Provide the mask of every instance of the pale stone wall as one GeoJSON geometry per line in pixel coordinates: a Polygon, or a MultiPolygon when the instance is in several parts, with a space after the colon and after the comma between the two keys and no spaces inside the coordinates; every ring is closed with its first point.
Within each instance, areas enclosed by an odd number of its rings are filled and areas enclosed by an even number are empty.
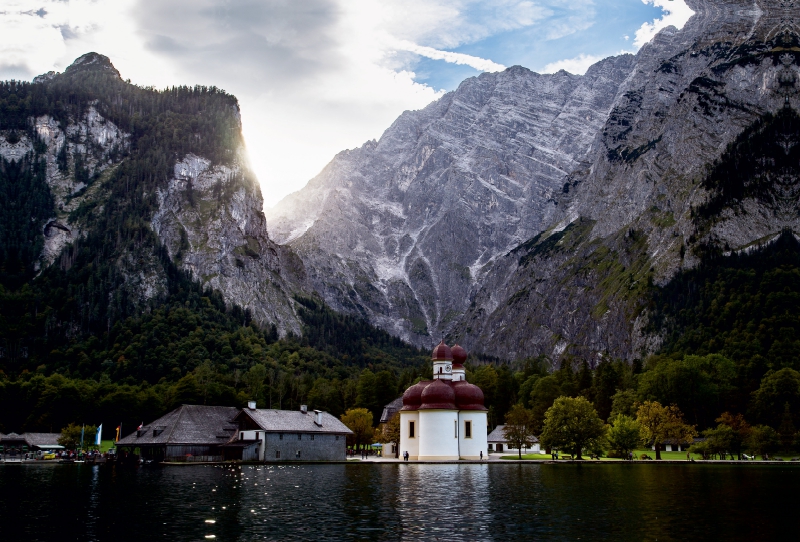
{"type": "Polygon", "coordinates": [[[458,413],[459,425],[459,454],[461,459],[479,459],[482,451],[484,458],[488,455],[487,430],[487,415],[486,411],[461,411],[458,413]],[[471,437],[467,439],[465,427],[467,422],[471,422],[471,437]]]}
{"type": "Polygon", "coordinates": [[[458,439],[456,433],[456,425],[458,421],[458,412],[454,410],[423,410],[418,412],[420,420],[419,437],[419,460],[454,460],[459,459],[458,446],[458,439]]]}
{"type": "Polygon", "coordinates": [[[401,423],[400,452],[401,456],[407,451],[409,454],[409,459],[417,459],[419,455],[419,412],[415,411],[400,411],[401,423]],[[415,436],[410,439],[409,432],[409,425],[413,420],[415,427],[415,436]]]}

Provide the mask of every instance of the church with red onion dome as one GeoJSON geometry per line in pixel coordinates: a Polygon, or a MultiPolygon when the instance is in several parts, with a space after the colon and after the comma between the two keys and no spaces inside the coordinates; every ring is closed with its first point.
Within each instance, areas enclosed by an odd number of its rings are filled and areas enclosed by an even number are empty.
{"type": "Polygon", "coordinates": [[[401,423],[400,454],[408,453],[410,460],[442,460],[479,459],[487,454],[487,410],[484,404],[484,396],[480,388],[467,382],[463,363],[467,360],[467,352],[456,344],[452,349],[442,341],[432,351],[433,380],[422,381],[409,387],[403,395],[403,406],[399,413],[401,423]]]}

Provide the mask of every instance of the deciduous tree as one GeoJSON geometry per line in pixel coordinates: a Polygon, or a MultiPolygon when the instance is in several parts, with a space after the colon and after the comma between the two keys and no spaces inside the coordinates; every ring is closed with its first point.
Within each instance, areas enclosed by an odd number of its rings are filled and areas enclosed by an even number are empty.
{"type": "Polygon", "coordinates": [[[752,428],[751,434],[746,443],[747,449],[755,455],[760,455],[765,459],[772,453],[778,450],[780,442],[778,434],[774,429],[768,426],[760,425],[752,428]]]}
{"type": "Polygon", "coordinates": [[[641,441],[641,430],[638,422],[632,417],[620,414],[612,418],[610,426],[608,430],[608,442],[611,449],[620,457],[627,458],[629,453],[638,447],[641,441]]]}
{"type": "Polygon", "coordinates": [[[694,426],[689,425],[684,422],[682,413],[676,405],[664,406],[655,401],[646,401],[637,409],[637,420],[641,426],[643,440],[654,445],[657,460],[661,460],[661,446],[665,440],[670,439],[680,444],[691,444],[697,433],[694,426]]]}
{"type": "Polygon", "coordinates": [[[97,431],[97,427],[93,425],[87,426],[83,426],[72,423],[62,429],[60,437],[57,439],[59,444],[70,450],[75,450],[79,448],[81,444],[81,437],[83,432],[83,442],[84,448],[92,448],[96,447],[94,443],[97,431]]]}
{"type": "Polygon", "coordinates": [[[790,368],[785,368],[778,371],[769,373],[762,379],[759,389],[753,393],[752,410],[760,422],[777,428],[782,421],[785,404],[789,403],[791,411],[796,412],[800,411],[800,372],[790,368]]]}
{"type": "Polygon", "coordinates": [[[341,421],[354,433],[348,439],[352,445],[358,448],[371,443],[374,433],[372,422],[372,414],[367,408],[355,408],[347,411],[340,417],[341,421]]]}
{"type": "Polygon", "coordinates": [[[528,448],[532,447],[534,443],[534,429],[533,425],[534,421],[533,414],[519,403],[513,405],[505,417],[504,437],[511,446],[518,449],[519,458],[521,459],[521,451],[523,447],[528,448]]]}
{"type": "Polygon", "coordinates": [[[578,459],[582,459],[581,454],[584,449],[597,449],[606,436],[606,426],[600,418],[591,403],[584,397],[559,397],[546,412],[544,426],[540,440],[547,448],[554,448],[566,451],[578,459]]]}
{"type": "Polygon", "coordinates": [[[742,414],[733,414],[726,412],[715,420],[720,424],[730,427],[734,433],[731,442],[732,452],[736,454],[738,459],[741,460],[741,454],[744,448],[746,442],[752,432],[752,428],[742,414]]]}

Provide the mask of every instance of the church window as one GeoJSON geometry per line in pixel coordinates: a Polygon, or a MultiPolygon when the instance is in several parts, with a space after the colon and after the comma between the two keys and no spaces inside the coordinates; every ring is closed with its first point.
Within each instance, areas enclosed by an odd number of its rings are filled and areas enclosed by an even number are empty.
{"type": "Polygon", "coordinates": [[[409,438],[415,438],[415,423],[414,421],[410,421],[409,424],[409,438]]]}
{"type": "Polygon", "coordinates": [[[454,438],[458,438],[458,425],[457,420],[454,420],[454,438]]]}
{"type": "Polygon", "coordinates": [[[280,459],[281,455],[281,454],[280,450],[277,450],[276,453],[276,459],[280,459]]]}
{"type": "Polygon", "coordinates": [[[465,421],[465,438],[472,438],[472,422],[470,421],[465,421]]]}
{"type": "Polygon", "coordinates": [[[302,440],[302,434],[298,434],[298,440],[302,440]]]}

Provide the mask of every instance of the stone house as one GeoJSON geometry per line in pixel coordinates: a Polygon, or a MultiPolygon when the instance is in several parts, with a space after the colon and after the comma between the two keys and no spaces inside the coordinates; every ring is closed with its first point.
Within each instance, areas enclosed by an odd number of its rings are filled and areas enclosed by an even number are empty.
{"type": "MultiPolygon", "coordinates": [[[[337,418],[329,413],[316,410],[309,412],[305,406],[298,411],[259,409],[251,402],[247,409],[242,409],[233,419],[239,426],[238,441],[246,450],[246,459],[258,461],[323,461],[346,460],[346,437],[353,432],[337,418]]],[[[237,442],[232,442],[227,446],[236,446],[237,442]]]]}

